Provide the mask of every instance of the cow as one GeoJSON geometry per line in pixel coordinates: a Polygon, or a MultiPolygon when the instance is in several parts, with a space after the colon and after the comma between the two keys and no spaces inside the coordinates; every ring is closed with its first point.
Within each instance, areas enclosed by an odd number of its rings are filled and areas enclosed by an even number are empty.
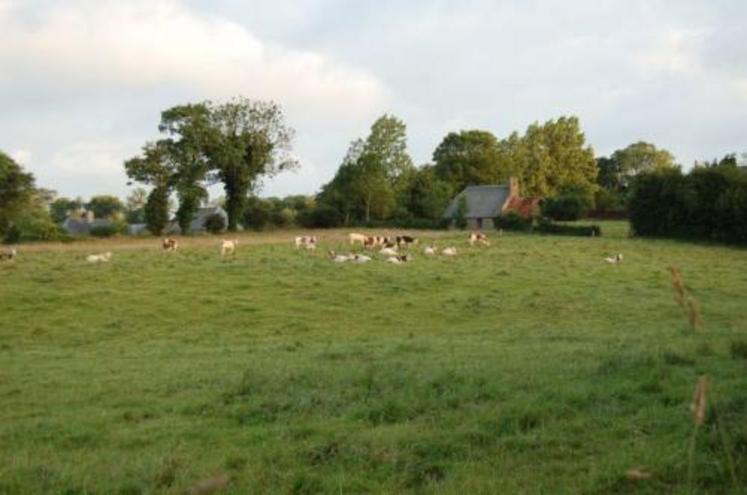
{"type": "Polygon", "coordinates": [[[302,247],[306,249],[316,249],[317,243],[317,236],[296,236],[295,239],[295,246],[297,249],[302,247]]]}
{"type": "Polygon", "coordinates": [[[163,240],[162,245],[163,250],[170,252],[176,251],[178,247],[178,241],[175,239],[171,238],[167,238],[163,240]]]}
{"type": "Polygon", "coordinates": [[[442,250],[442,254],[446,256],[456,256],[457,254],[457,249],[454,247],[447,247],[442,250]]]}
{"type": "Polygon", "coordinates": [[[423,250],[424,254],[429,255],[436,255],[438,252],[436,247],[434,246],[425,246],[423,250]]]}
{"type": "Polygon", "coordinates": [[[372,258],[371,257],[360,254],[354,254],[352,257],[351,261],[355,263],[359,263],[360,264],[369,262],[372,258]]]}
{"type": "Polygon", "coordinates": [[[622,254],[618,254],[613,257],[607,257],[604,259],[607,263],[612,264],[618,264],[622,262],[623,260],[623,256],[622,254]]]}
{"type": "Polygon", "coordinates": [[[364,242],[364,247],[371,248],[379,246],[388,247],[393,248],[396,244],[393,238],[385,236],[367,236],[364,242]]]}
{"type": "Polygon", "coordinates": [[[380,250],[380,254],[390,256],[394,256],[398,254],[396,250],[396,249],[389,247],[385,247],[380,250]]]}
{"type": "Polygon", "coordinates": [[[363,247],[368,237],[362,234],[354,233],[350,233],[349,236],[349,242],[351,246],[356,245],[354,244],[360,243],[363,247]]]}
{"type": "Polygon", "coordinates": [[[222,240],[221,249],[221,256],[224,256],[230,253],[230,254],[235,255],[235,252],[237,245],[238,247],[239,241],[235,239],[233,240],[222,240]]]}
{"type": "Polygon", "coordinates": [[[485,246],[489,246],[491,244],[488,240],[487,235],[481,232],[470,232],[468,243],[469,241],[470,246],[474,246],[476,243],[481,244],[485,246]]]}
{"type": "Polygon", "coordinates": [[[401,264],[409,262],[413,259],[410,255],[400,255],[398,256],[394,256],[390,257],[386,260],[388,263],[397,264],[401,264]]]}
{"type": "Polygon", "coordinates": [[[416,244],[418,242],[417,238],[410,236],[404,235],[402,236],[396,236],[395,238],[395,242],[398,247],[402,247],[402,246],[406,247],[412,244],[416,244]]]}
{"type": "Polygon", "coordinates": [[[14,261],[17,255],[17,251],[14,247],[10,249],[2,252],[0,252],[0,261],[14,261]]]}
{"type": "Polygon", "coordinates": [[[86,257],[86,262],[94,264],[102,263],[106,263],[110,261],[112,256],[112,252],[107,252],[102,254],[92,254],[86,257]]]}
{"type": "Polygon", "coordinates": [[[328,253],[330,260],[336,263],[342,263],[353,260],[356,255],[352,254],[342,255],[344,254],[338,254],[334,251],[329,250],[328,253]]]}

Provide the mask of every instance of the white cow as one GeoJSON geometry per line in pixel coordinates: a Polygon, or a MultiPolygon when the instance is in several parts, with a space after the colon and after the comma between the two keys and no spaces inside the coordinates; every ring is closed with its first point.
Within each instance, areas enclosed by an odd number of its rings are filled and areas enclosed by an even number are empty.
{"type": "Polygon", "coordinates": [[[454,247],[448,247],[442,250],[442,254],[446,256],[455,256],[459,253],[457,253],[457,249],[454,247]]]}
{"type": "Polygon", "coordinates": [[[356,244],[357,243],[361,243],[359,244],[364,245],[368,236],[364,236],[366,235],[355,233],[350,233],[349,236],[349,241],[351,246],[356,244]]]}
{"type": "Polygon", "coordinates": [[[295,239],[295,246],[297,249],[302,247],[306,249],[312,249],[310,250],[316,249],[317,243],[317,236],[296,236],[295,239]]]}
{"type": "Polygon", "coordinates": [[[386,247],[379,250],[380,254],[390,256],[396,256],[398,251],[394,248],[390,248],[386,247]]]}
{"type": "Polygon", "coordinates": [[[607,257],[604,259],[607,263],[612,264],[618,264],[622,262],[623,260],[623,255],[621,254],[617,254],[616,256],[612,257],[607,257]]]}
{"type": "Polygon", "coordinates": [[[96,264],[101,263],[106,263],[110,261],[112,256],[112,252],[107,252],[102,254],[92,254],[86,257],[86,262],[96,264]]]}
{"type": "Polygon", "coordinates": [[[222,240],[221,249],[221,256],[226,256],[224,255],[230,254],[234,255],[239,242],[236,238],[233,240],[222,240]]]}
{"type": "Polygon", "coordinates": [[[438,252],[437,248],[434,246],[425,246],[423,250],[424,254],[427,255],[436,255],[438,252]]]}

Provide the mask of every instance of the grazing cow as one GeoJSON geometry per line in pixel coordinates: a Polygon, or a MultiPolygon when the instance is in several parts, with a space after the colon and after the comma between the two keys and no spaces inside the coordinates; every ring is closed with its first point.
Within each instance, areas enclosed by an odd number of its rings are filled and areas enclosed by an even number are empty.
{"type": "Polygon", "coordinates": [[[448,247],[442,250],[442,254],[446,256],[456,256],[457,254],[457,249],[454,247],[448,247]]]}
{"type": "Polygon", "coordinates": [[[366,235],[355,233],[350,233],[349,236],[349,241],[351,246],[355,245],[355,244],[359,243],[364,246],[367,239],[366,235]]]}
{"type": "Polygon", "coordinates": [[[616,256],[612,257],[607,257],[604,259],[607,263],[612,264],[618,264],[622,262],[623,260],[623,255],[621,254],[617,254],[616,256]]]}
{"type": "Polygon", "coordinates": [[[162,244],[163,250],[171,252],[176,251],[178,247],[178,243],[176,239],[171,238],[167,238],[163,240],[162,244]]]}
{"type": "Polygon", "coordinates": [[[400,247],[404,246],[405,247],[409,246],[411,244],[415,244],[418,242],[417,238],[410,236],[404,235],[402,236],[396,236],[395,239],[396,245],[400,247]]]}
{"type": "Polygon", "coordinates": [[[434,246],[425,246],[423,251],[425,255],[436,255],[438,252],[436,247],[434,246]]]}
{"type": "Polygon", "coordinates": [[[481,244],[485,246],[489,246],[491,244],[488,240],[487,235],[481,232],[471,232],[469,236],[469,242],[470,246],[474,246],[476,243],[481,244]]]}
{"type": "Polygon", "coordinates": [[[389,247],[385,247],[380,250],[380,254],[390,256],[394,256],[398,254],[396,250],[396,249],[389,247]]]}
{"type": "Polygon", "coordinates": [[[222,240],[221,249],[221,256],[224,256],[230,253],[230,254],[235,255],[236,248],[240,242],[235,239],[233,240],[222,240]]]}
{"type": "Polygon", "coordinates": [[[328,253],[330,260],[336,263],[342,263],[353,260],[356,255],[352,254],[342,255],[344,254],[338,254],[334,251],[329,250],[328,253]]]}
{"type": "Polygon", "coordinates": [[[295,246],[297,249],[301,247],[308,249],[316,249],[317,243],[317,236],[296,236],[295,239],[295,246]]]}
{"type": "Polygon", "coordinates": [[[388,263],[397,264],[401,264],[406,263],[412,261],[412,257],[409,255],[400,255],[398,256],[394,256],[390,257],[386,260],[388,263]]]}
{"type": "Polygon", "coordinates": [[[111,251],[101,254],[94,254],[87,256],[86,261],[93,264],[110,262],[112,255],[111,251]]]}
{"type": "Polygon", "coordinates": [[[14,247],[10,249],[2,252],[0,252],[0,261],[14,261],[17,255],[17,251],[14,247]]]}

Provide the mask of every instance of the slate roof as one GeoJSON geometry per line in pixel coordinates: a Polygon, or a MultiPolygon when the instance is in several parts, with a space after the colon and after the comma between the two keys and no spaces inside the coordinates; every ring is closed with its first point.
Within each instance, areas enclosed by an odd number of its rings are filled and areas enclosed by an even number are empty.
{"type": "Polygon", "coordinates": [[[451,201],[442,218],[454,218],[458,210],[460,198],[466,197],[466,207],[465,218],[494,218],[500,214],[504,205],[509,197],[509,185],[484,185],[480,186],[468,186],[451,201]]]}
{"type": "Polygon", "coordinates": [[[67,233],[71,235],[85,235],[89,234],[91,229],[97,227],[107,227],[112,225],[112,221],[105,219],[96,219],[89,221],[82,219],[72,218],[68,217],[63,223],[62,226],[67,233]]]}

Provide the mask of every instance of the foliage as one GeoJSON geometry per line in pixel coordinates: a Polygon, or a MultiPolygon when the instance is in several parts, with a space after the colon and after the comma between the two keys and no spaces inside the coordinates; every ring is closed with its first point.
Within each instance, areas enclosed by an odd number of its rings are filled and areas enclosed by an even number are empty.
{"type": "Polygon", "coordinates": [[[115,216],[116,214],[124,212],[125,206],[118,197],[110,195],[100,195],[98,196],[93,196],[85,206],[87,210],[93,212],[95,218],[107,219],[115,216]]]}
{"type": "Polygon", "coordinates": [[[416,170],[405,191],[404,206],[407,212],[414,218],[437,220],[441,218],[451,199],[453,190],[449,183],[439,178],[433,166],[427,165],[416,170]]]}
{"type": "Polygon", "coordinates": [[[52,219],[56,223],[61,223],[65,221],[71,213],[81,209],[84,205],[82,198],[71,199],[63,197],[60,197],[55,199],[50,203],[49,208],[52,219]]]}
{"type": "Polygon", "coordinates": [[[537,232],[547,234],[561,235],[578,236],[599,237],[603,234],[600,225],[588,225],[562,224],[554,223],[545,219],[540,219],[534,229],[537,232]]]}
{"type": "Polygon", "coordinates": [[[223,232],[226,228],[226,222],[223,216],[219,214],[215,213],[210,215],[205,219],[204,224],[205,229],[211,234],[219,234],[223,232]]]}
{"type": "Polygon", "coordinates": [[[541,209],[542,215],[554,220],[565,221],[571,221],[580,219],[589,211],[589,204],[582,195],[576,192],[565,192],[555,197],[547,198],[543,201],[541,209]]]}
{"type": "Polygon", "coordinates": [[[495,228],[510,231],[517,231],[528,232],[532,231],[534,222],[533,218],[525,218],[514,212],[512,212],[505,215],[498,215],[494,220],[495,228]]]}
{"type": "Polygon", "coordinates": [[[491,132],[478,130],[468,130],[457,133],[451,132],[445,137],[433,153],[434,171],[438,177],[449,184],[454,191],[460,191],[469,185],[496,184],[506,182],[510,175],[510,171],[505,168],[506,163],[501,158],[501,152],[497,138],[491,132]]]}
{"type": "Polygon", "coordinates": [[[144,210],[145,221],[148,231],[157,236],[162,233],[168,222],[169,201],[168,194],[168,188],[165,186],[156,186],[150,192],[144,210]]]}
{"type": "Polygon", "coordinates": [[[113,236],[119,233],[119,229],[117,225],[111,224],[109,225],[103,225],[92,227],[90,230],[90,235],[94,237],[104,238],[113,236]]]}
{"type": "Polygon", "coordinates": [[[272,213],[270,204],[268,202],[256,197],[247,198],[242,220],[243,226],[248,229],[259,231],[265,229],[270,222],[272,213]]]}
{"type": "Polygon", "coordinates": [[[305,228],[334,228],[342,225],[343,221],[341,213],[332,206],[325,204],[320,204],[315,207],[310,209],[306,209],[298,213],[296,220],[299,225],[305,228]]]}
{"type": "Polygon", "coordinates": [[[728,164],[723,165],[694,168],[687,176],[678,169],[668,169],[642,174],[634,181],[630,205],[631,228],[635,234],[643,236],[682,237],[738,243],[747,243],[747,175],[739,169],[728,164]]]}
{"type": "Polygon", "coordinates": [[[24,171],[22,167],[9,156],[0,150],[0,235],[4,235],[16,220],[18,215],[22,213],[32,200],[35,194],[35,181],[33,175],[24,171]]]}
{"type": "Polygon", "coordinates": [[[463,230],[466,228],[468,223],[466,218],[467,208],[467,203],[466,196],[461,195],[458,200],[456,212],[454,218],[454,224],[456,228],[463,230]]]}

